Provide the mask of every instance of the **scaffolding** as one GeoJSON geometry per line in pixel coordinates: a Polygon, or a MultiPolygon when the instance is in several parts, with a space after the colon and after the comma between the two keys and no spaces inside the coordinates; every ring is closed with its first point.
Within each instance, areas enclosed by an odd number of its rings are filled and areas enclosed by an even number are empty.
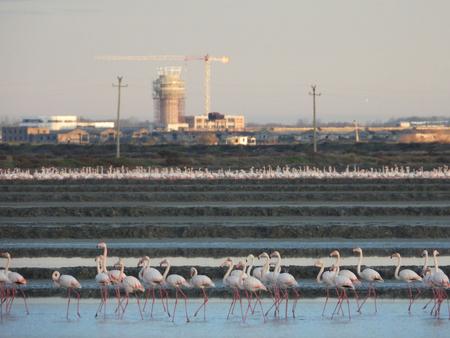
{"type": "Polygon", "coordinates": [[[164,128],[171,124],[177,124],[183,122],[185,106],[185,84],[181,77],[182,67],[162,67],[158,69],[158,78],[153,83],[154,116],[155,127],[164,128]]]}

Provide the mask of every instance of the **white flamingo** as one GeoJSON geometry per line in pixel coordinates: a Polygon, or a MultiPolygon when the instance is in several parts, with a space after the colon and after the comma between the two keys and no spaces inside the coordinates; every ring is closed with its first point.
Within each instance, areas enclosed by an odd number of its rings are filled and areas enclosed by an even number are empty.
{"type": "Polygon", "coordinates": [[[198,275],[197,269],[193,267],[191,267],[190,274],[191,274],[190,285],[195,288],[201,289],[203,296],[203,302],[195,312],[194,315],[195,318],[202,307],[203,307],[204,311],[204,320],[206,320],[206,305],[208,301],[208,298],[205,289],[207,288],[211,288],[215,287],[215,285],[209,277],[205,275],[198,275]]]}
{"type": "Polygon", "coordinates": [[[258,259],[264,259],[264,261],[263,266],[257,267],[253,269],[252,274],[253,277],[257,278],[262,281],[263,277],[264,271],[269,271],[270,257],[265,251],[258,256],[258,259]]]}
{"type": "Polygon", "coordinates": [[[431,273],[431,281],[432,285],[435,290],[435,315],[438,319],[440,316],[440,310],[442,302],[447,298],[447,304],[449,316],[450,319],[450,309],[447,295],[445,290],[450,287],[449,278],[439,267],[437,256],[439,255],[439,251],[435,250],[433,252],[434,265],[434,269],[431,273]]]}
{"type": "MultiPolygon", "coordinates": [[[[247,297],[248,301],[248,306],[246,311],[244,317],[243,321],[245,322],[249,310],[251,309],[252,295],[254,295],[256,300],[255,299],[255,308],[257,303],[259,303],[264,321],[266,320],[266,318],[262,305],[259,294],[257,294],[261,291],[267,291],[267,289],[261,281],[256,278],[252,276],[247,276],[245,279],[242,273],[241,278],[242,284],[246,292],[247,297]]],[[[250,259],[250,265],[248,269],[248,274],[250,273],[253,263],[254,259],[254,255],[249,255],[245,263],[243,271],[244,271],[250,259]]]]}
{"type": "MultiPolygon", "coordinates": [[[[26,313],[28,316],[29,312],[25,294],[21,287],[22,286],[27,284],[27,280],[20,274],[16,272],[10,271],[9,269],[11,262],[11,255],[7,252],[1,254],[1,256],[5,257],[7,260],[3,274],[6,276],[6,280],[5,281],[6,285],[11,285],[12,287],[11,293],[9,301],[5,297],[6,307],[6,311],[8,314],[11,310],[15,297],[17,288],[23,296],[25,307],[26,313]]],[[[3,276],[2,279],[5,279],[3,276]]],[[[2,301],[3,303],[3,298],[2,301]]]]}
{"type": "Polygon", "coordinates": [[[366,268],[361,271],[361,267],[363,258],[363,253],[361,248],[354,248],[352,251],[359,254],[359,258],[357,266],[357,273],[360,278],[366,282],[368,282],[368,293],[366,297],[360,305],[357,311],[360,312],[362,307],[370,296],[373,295],[374,299],[375,308],[375,312],[377,312],[377,294],[375,289],[373,285],[374,282],[383,282],[383,279],[379,273],[375,270],[370,268],[366,268]]]}
{"type": "Polygon", "coordinates": [[[413,296],[411,284],[418,281],[422,281],[422,277],[421,277],[415,272],[409,269],[404,269],[400,271],[401,261],[401,256],[399,253],[395,253],[391,255],[391,258],[397,258],[397,264],[394,275],[397,280],[401,280],[407,283],[408,284],[409,292],[409,303],[408,312],[412,311],[411,310],[411,307],[417,297],[420,293],[416,286],[417,293],[413,298],[413,296]]]}
{"type": "Polygon", "coordinates": [[[172,321],[174,321],[175,317],[176,308],[178,303],[178,294],[181,294],[185,301],[185,306],[186,322],[190,322],[187,309],[187,297],[185,293],[180,289],[184,286],[189,288],[190,284],[185,280],[185,278],[177,274],[168,275],[171,266],[168,259],[164,259],[160,264],[160,266],[165,267],[165,271],[163,275],[165,282],[176,290],[176,298],[173,312],[172,317],[172,321]]]}
{"type": "MultiPolygon", "coordinates": [[[[335,285],[334,278],[336,274],[336,271],[333,266],[332,270],[324,271],[324,264],[323,262],[319,260],[314,264],[315,266],[320,268],[319,272],[316,278],[316,281],[320,284],[324,283],[326,287],[326,299],[323,307],[322,316],[324,316],[325,311],[328,301],[330,295],[329,294],[329,289],[331,288],[335,288],[335,285]]],[[[336,293],[339,298],[339,293],[337,289],[336,288],[336,293]]]]}
{"type": "MultiPolygon", "coordinates": [[[[242,286],[242,281],[241,276],[234,275],[230,274],[233,268],[233,263],[231,258],[227,258],[221,265],[222,268],[224,266],[228,268],[223,278],[223,284],[228,287],[232,289],[233,294],[233,298],[228,311],[227,320],[228,320],[237,300],[240,302],[241,313],[242,321],[244,317],[242,306],[242,301],[239,290],[242,286]]],[[[240,271],[242,275],[242,271],[238,270],[240,271]]]]}
{"type": "MultiPolygon", "coordinates": [[[[134,292],[136,299],[141,318],[143,321],[143,316],[138,295],[137,296],[137,292],[145,292],[144,288],[140,282],[137,278],[133,276],[127,275],[122,281],[120,286],[124,289],[125,297],[124,295],[125,301],[125,305],[122,310],[121,318],[123,318],[127,307],[129,302],[129,294],[134,292]]],[[[121,274],[124,274],[124,265],[123,260],[121,257],[118,262],[114,265],[119,267],[121,274]]]]}
{"type": "Polygon", "coordinates": [[[52,279],[56,287],[62,287],[67,289],[68,302],[67,307],[66,318],[69,319],[69,308],[71,297],[71,292],[74,292],[77,298],[77,313],[78,317],[81,317],[79,308],[80,302],[80,293],[75,290],[77,289],[81,289],[81,285],[76,278],[70,275],[61,275],[58,271],[54,271],[52,275],[52,279]]]}
{"type": "Polygon", "coordinates": [[[97,274],[95,278],[95,279],[100,288],[101,294],[101,301],[95,315],[96,318],[103,308],[104,312],[104,319],[106,316],[106,306],[108,295],[108,287],[111,283],[110,279],[107,273],[103,271],[103,266],[102,268],[103,260],[103,256],[99,255],[95,259],[97,266],[97,274]]]}
{"type": "Polygon", "coordinates": [[[145,303],[143,309],[145,311],[146,306],[149,296],[150,288],[152,292],[152,303],[150,317],[153,317],[153,311],[155,300],[155,288],[158,287],[161,301],[165,312],[166,312],[166,306],[164,302],[163,292],[162,285],[164,281],[163,275],[156,269],[150,266],[150,258],[147,256],[143,256],[139,261],[137,266],[142,268],[139,273],[139,277],[142,282],[148,287],[145,303]]]}

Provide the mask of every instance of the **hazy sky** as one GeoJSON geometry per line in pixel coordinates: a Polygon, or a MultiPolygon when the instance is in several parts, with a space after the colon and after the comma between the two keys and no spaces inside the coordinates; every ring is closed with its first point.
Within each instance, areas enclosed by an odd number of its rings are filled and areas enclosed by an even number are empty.
{"type": "MultiPolygon", "coordinates": [[[[165,54],[230,56],[230,64],[212,64],[212,110],[234,114],[244,114],[248,121],[293,123],[300,119],[311,120],[311,98],[308,94],[310,83],[316,83],[323,95],[318,100],[318,117],[324,121],[351,120],[373,120],[412,115],[450,115],[450,1],[446,0],[313,0],[272,1],[254,0],[227,1],[201,0],[120,1],[106,0],[0,0],[0,118],[19,118],[24,115],[45,114],[76,114],[92,118],[112,118],[115,113],[116,92],[111,85],[119,73],[130,86],[123,91],[123,116],[144,119],[153,119],[151,84],[157,73],[158,62],[103,62],[94,60],[94,55],[105,54],[128,55],[156,55],[165,54]]],[[[186,114],[203,113],[203,63],[195,61],[186,65],[184,76],[187,86],[186,114]]]]}

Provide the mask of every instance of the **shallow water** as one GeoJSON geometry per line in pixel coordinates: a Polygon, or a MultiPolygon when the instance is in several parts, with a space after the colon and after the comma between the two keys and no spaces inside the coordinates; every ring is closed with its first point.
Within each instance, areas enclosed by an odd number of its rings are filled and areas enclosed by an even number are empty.
{"type": "MultiPolygon", "coordinates": [[[[352,320],[339,316],[332,320],[328,317],[321,317],[323,300],[302,300],[297,307],[297,319],[274,319],[270,316],[265,325],[258,310],[254,316],[250,316],[245,324],[241,322],[237,307],[234,317],[227,322],[226,318],[229,302],[218,299],[211,299],[207,309],[207,321],[201,318],[193,318],[189,324],[184,321],[183,303],[177,310],[174,324],[161,312],[161,305],[157,303],[155,319],[150,320],[147,314],[145,320],[140,320],[136,304],[132,299],[124,319],[120,320],[115,319],[111,304],[106,319],[95,319],[94,315],[98,302],[94,300],[81,300],[81,319],[76,319],[73,304],[71,310],[71,316],[68,322],[65,317],[66,300],[62,298],[48,298],[44,299],[30,299],[30,316],[23,314],[23,305],[18,302],[10,316],[4,318],[0,326],[2,337],[118,337],[173,337],[182,335],[186,337],[329,337],[337,338],[358,337],[448,337],[450,326],[447,309],[442,309],[443,319],[437,320],[421,309],[422,301],[415,305],[410,316],[407,312],[407,300],[379,300],[379,313],[374,314],[372,304],[368,303],[361,316],[352,313],[352,320]]],[[[199,304],[200,300],[189,302],[189,313],[193,312],[199,304]]],[[[263,300],[265,310],[269,307],[269,300],[263,300]]],[[[332,311],[332,306],[328,306],[328,313],[332,311]]]]}

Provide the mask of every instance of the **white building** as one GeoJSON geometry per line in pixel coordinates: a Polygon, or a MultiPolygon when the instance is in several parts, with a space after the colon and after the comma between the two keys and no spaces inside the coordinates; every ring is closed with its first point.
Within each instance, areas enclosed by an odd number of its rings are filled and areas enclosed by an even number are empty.
{"type": "Polygon", "coordinates": [[[256,139],[255,137],[245,136],[232,136],[226,138],[226,144],[229,145],[256,145],[256,139]]]}
{"type": "Polygon", "coordinates": [[[50,116],[35,116],[27,117],[23,118],[20,124],[21,127],[47,128],[51,131],[70,130],[82,127],[105,128],[114,128],[114,122],[104,121],[94,122],[96,121],[80,121],[76,115],[54,115],[50,116]]]}

